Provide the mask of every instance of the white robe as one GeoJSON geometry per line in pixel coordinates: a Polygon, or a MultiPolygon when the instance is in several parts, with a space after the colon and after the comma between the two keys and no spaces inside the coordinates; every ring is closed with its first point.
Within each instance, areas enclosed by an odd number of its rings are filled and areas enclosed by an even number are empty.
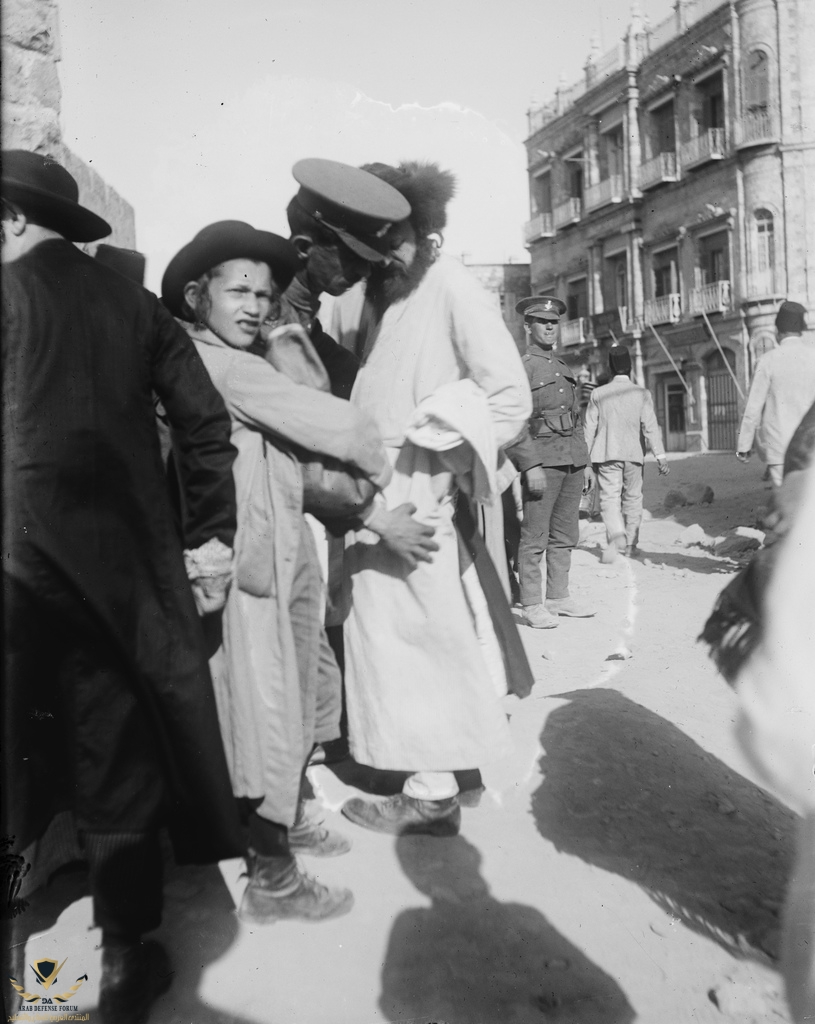
{"type": "Polygon", "coordinates": [[[496,450],[516,438],[531,412],[530,390],[517,349],[496,308],[468,270],[453,258],[442,256],[428,271],[415,292],[387,309],[373,347],[367,353],[352,394],[352,402],[373,417],[385,441],[395,474],[383,494],[389,509],[411,501],[419,519],[435,527],[439,552],[411,571],[366,529],[351,536],[345,557],[352,598],[345,629],[347,699],[351,750],[357,761],[379,768],[411,771],[473,768],[511,752],[507,723],[476,633],[474,615],[462,584],[457,537],[453,522],[455,486],[448,453],[434,453],[404,439],[414,408],[444,385],[471,378],[486,396],[496,450]]]}

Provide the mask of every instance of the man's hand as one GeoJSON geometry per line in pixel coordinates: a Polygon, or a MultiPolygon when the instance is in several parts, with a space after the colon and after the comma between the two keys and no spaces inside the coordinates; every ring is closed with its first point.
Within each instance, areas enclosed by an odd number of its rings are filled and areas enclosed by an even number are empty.
{"type": "Polygon", "coordinates": [[[424,524],[413,518],[416,511],[416,505],[405,503],[392,510],[378,509],[367,526],[380,536],[383,543],[394,553],[406,561],[411,569],[415,569],[420,561],[432,562],[432,552],[439,551],[439,545],[432,539],[435,531],[434,527],[424,524]]]}
{"type": "Polygon", "coordinates": [[[593,488],[595,481],[594,473],[591,465],[586,465],[584,468],[584,479],[582,491],[583,495],[587,495],[593,488]]]}
{"type": "Polygon", "coordinates": [[[751,456],[751,451],[744,452],[740,452],[736,451],[736,456],[738,460],[743,463],[747,463],[751,456]]]}
{"type": "Polygon", "coordinates": [[[542,496],[546,488],[546,483],[544,469],[540,466],[534,466],[524,472],[523,479],[529,496],[533,498],[538,498],[542,496]]]}
{"type": "Polygon", "coordinates": [[[662,457],[657,457],[658,471],[660,476],[664,476],[669,474],[670,470],[668,463],[664,456],[662,457]]]}

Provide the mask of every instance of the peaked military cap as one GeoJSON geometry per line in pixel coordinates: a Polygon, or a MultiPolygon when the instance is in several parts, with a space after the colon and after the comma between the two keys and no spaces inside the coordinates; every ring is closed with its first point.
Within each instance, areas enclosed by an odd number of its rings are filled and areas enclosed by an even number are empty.
{"type": "Polygon", "coordinates": [[[519,301],[515,307],[515,311],[526,318],[559,319],[566,311],[566,304],[558,298],[553,296],[542,295],[525,298],[519,301]]]}
{"type": "Polygon", "coordinates": [[[382,263],[386,250],[385,236],[392,225],[406,219],[411,213],[410,204],[398,190],[374,175],[360,169],[332,160],[309,158],[297,162],[291,170],[300,187],[295,199],[299,206],[319,223],[336,235],[356,254],[369,261],[382,263]]]}

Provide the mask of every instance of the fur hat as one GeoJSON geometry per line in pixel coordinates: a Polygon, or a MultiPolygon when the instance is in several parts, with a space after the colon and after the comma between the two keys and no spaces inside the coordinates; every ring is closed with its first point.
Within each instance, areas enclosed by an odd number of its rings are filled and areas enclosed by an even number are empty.
{"type": "Polygon", "coordinates": [[[442,231],[447,223],[446,208],[456,191],[456,178],[451,172],[441,169],[437,164],[428,162],[406,161],[395,167],[380,163],[364,165],[362,169],[380,178],[398,190],[407,200],[411,207],[410,222],[419,237],[442,231]]]}

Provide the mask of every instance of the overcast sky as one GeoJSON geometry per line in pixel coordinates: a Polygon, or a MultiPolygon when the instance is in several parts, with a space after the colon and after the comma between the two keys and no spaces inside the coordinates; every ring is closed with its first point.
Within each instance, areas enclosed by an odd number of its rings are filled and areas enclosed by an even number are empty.
{"type": "MultiPolygon", "coordinates": [[[[148,286],[156,288],[169,257],[207,222],[234,217],[285,234],[284,208],[296,188],[289,170],[296,159],[316,155],[357,164],[373,160],[432,159],[459,175],[459,192],[450,209],[445,248],[474,262],[526,261],[521,228],[528,215],[524,143],[529,102],[549,100],[562,74],[568,84],[579,78],[594,33],[604,53],[620,40],[630,19],[631,0],[321,0],[60,0],[62,59],[60,70],[64,141],[136,208],[137,246],[148,255],[148,286]]],[[[641,0],[641,10],[655,24],[671,14],[672,0],[641,0]]]]}

